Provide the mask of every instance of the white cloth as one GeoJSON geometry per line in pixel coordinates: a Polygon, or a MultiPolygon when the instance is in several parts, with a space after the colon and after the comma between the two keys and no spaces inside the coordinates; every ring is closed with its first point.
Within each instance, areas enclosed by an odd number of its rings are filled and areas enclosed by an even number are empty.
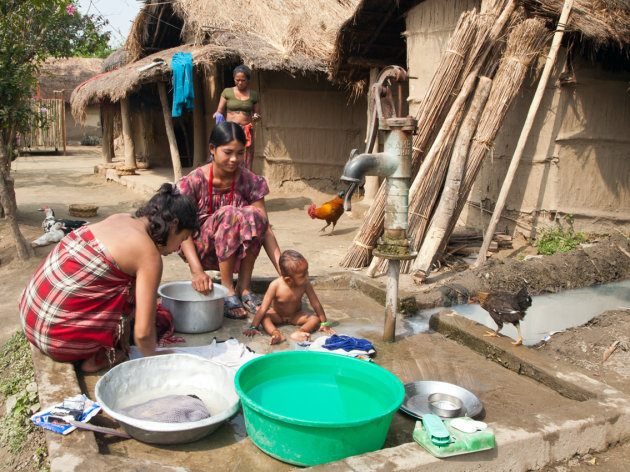
{"type": "MultiPolygon", "coordinates": [[[[185,353],[208,359],[236,370],[250,360],[260,356],[235,339],[231,338],[224,342],[217,342],[215,337],[210,345],[185,347],[174,347],[156,348],[157,351],[173,350],[176,353],[185,353]]],[[[137,359],[143,357],[136,346],[131,346],[130,359],[137,359]]]]}

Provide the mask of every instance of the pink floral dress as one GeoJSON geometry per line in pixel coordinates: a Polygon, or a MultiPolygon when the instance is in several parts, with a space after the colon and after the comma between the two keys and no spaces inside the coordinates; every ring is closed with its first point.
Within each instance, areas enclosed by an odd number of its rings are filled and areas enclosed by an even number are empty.
{"type": "MultiPolygon", "coordinates": [[[[180,192],[193,200],[197,206],[201,229],[194,242],[197,253],[204,270],[218,270],[221,262],[236,254],[234,273],[238,273],[241,261],[251,250],[257,258],[263,243],[264,237],[269,225],[267,218],[255,207],[250,204],[259,200],[270,192],[265,179],[244,168],[235,184],[232,199],[229,205],[231,189],[212,189],[212,205],[210,209],[209,183],[201,168],[197,168],[186,176],[182,177],[177,184],[180,192]]],[[[185,261],[185,257],[181,249],[177,252],[185,261]]]]}

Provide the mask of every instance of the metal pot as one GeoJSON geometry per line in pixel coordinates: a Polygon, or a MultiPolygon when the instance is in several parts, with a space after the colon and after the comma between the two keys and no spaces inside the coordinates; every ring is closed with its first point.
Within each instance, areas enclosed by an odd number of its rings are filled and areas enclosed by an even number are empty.
{"type": "Polygon", "coordinates": [[[193,289],[191,281],[178,281],[163,284],[158,288],[158,293],[162,298],[162,306],[171,312],[175,331],[182,333],[202,333],[216,330],[220,328],[223,322],[224,298],[228,293],[228,288],[215,283],[209,295],[204,295],[193,289]]]}

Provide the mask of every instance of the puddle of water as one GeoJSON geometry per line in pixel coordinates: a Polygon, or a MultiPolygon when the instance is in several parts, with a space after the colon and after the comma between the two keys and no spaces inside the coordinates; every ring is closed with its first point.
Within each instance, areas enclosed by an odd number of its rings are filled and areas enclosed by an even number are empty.
{"type": "MultiPolygon", "coordinates": [[[[623,281],[597,286],[565,291],[559,293],[541,295],[532,297],[532,305],[527,311],[524,320],[520,323],[523,340],[523,344],[528,345],[536,344],[547,336],[584,323],[605,311],[622,308],[630,308],[630,279],[623,281]]],[[[467,304],[449,307],[463,316],[486,326],[492,330],[496,330],[496,325],[488,313],[477,304],[467,304]]],[[[446,307],[422,311],[419,317],[410,318],[406,320],[406,324],[416,332],[428,331],[428,320],[432,314],[437,313],[446,307]]],[[[516,340],[518,336],[516,328],[510,324],[506,324],[499,333],[516,340]]]]}

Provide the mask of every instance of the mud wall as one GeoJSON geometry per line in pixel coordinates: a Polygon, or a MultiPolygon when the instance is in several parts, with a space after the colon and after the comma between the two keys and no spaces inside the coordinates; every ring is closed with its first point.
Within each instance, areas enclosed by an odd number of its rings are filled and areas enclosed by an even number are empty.
{"type": "MultiPolygon", "coordinates": [[[[512,233],[517,230],[529,237],[535,235],[536,228],[549,225],[554,219],[569,214],[574,215],[576,230],[603,232],[630,230],[630,137],[627,132],[630,127],[630,93],[626,90],[630,73],[608,71],[577,56],[568,61],[566,50],[562,50],[551,78],[511,189],[502,218],[497,228],[512,233]]],[[[410,81],[410,111],[414,114],[435,70],[461,12],[478,5],[479,1],[465,0],[441,1],[427,0],[409,11],[407,20],[409,75],[415,78],[410,81]]],[[[487,226],[538,82],[529,77],[507,116],[497,138],[493,149],[484,164],[469,197],[469,204],[460,217],[460,224],[481,229],[487,226]]]]}
{"type": "Polygon", "coordinates": [[[100,105],[91,105],[86,108],[86,120],[84,124],[77,123],[71,113],[70,108],[70,104],[66,102],[65,107],[66,141],[68,145],[78,145],[84,137],[102,137],[101,121],[100,116],[100,105]]]}
{"type": "Polygon", "coordinates": [[[285,192],[303,190],[309,188],[330,192],[340,188],[339,178],[352,148],[362,148],[366,123],[366,102],[364,97],[355,103],[350,103],[347,94],[331,86],[324,76],[292,76],[279,72],[263,71],[258,76],[262,121],[255,129],[255,157],[254,170],[265,176],[272,190],[285,192]]]}

